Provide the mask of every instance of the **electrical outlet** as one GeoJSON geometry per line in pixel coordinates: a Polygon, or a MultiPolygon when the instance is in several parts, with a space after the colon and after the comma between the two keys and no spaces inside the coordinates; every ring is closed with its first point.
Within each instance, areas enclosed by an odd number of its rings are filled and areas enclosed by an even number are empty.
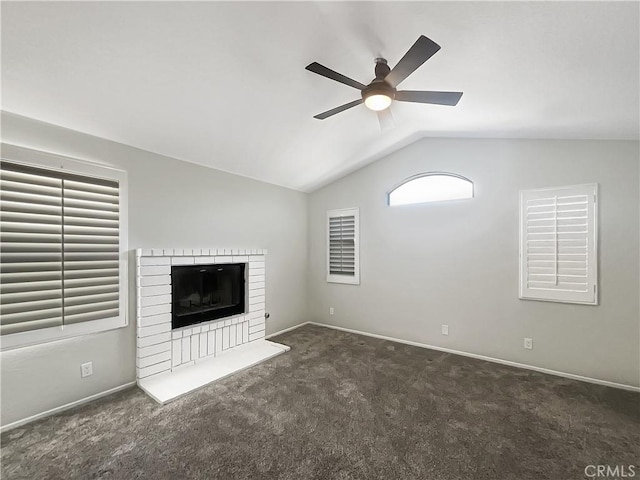
{"type": "Polygon", "coordinates": [[[329,308],[329,313],[330,315],[334,315],[334,308],[332,307],[329,308]]]}
{"type": "Polygon", "coordinates": [[[445,324],[442,324],[441,329],[442,334],[444,335],[448,335],[449,333],[449,326],[445,324]]]}
{"type": "Polygon", "coordinates": [[[524,348],[529,350],[533,349],[533,342],[532,338],[526,338],[525,336],[524,341],[524,348]]]}
{"type": "Polygon", "coordinates": [[[86,377],[93,375],[92,362],[88,362],[81,365],[81,375],[83,378],[86,377]]]}

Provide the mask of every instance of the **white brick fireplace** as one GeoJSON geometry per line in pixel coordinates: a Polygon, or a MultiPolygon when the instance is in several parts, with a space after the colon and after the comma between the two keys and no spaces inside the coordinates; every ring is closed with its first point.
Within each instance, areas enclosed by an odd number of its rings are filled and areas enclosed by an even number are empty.
{"type": "Polygon", "coordinates": [[[205,384],[288,350],[288,347],[264,340],[265,333],[266,255],[268,251],[261,249],[213,249],[136,249],[137,344],[136,367],[138,385],[160,403],[164,403],[205,384]],[[226,263],[245,264],[245,313],[172,330],[171,265],[212,265],[226,263]]]}

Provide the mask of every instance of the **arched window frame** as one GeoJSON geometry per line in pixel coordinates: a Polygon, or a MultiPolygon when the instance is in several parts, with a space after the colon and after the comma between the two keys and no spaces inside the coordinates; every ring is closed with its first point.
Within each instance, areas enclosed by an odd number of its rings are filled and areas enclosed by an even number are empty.
{"type": "MultiPolygon", "coordinates": [[[[453,177],[467,182],[471,184],[471,198],[475,198],[475,185],[473,181],[468,178],[461,175],[449,172],[439,171],[435,171],[431,172],[425,172],[413,175],[396,184],[387,192],[386,197],[387,206],[395,206],[391,204],[390,197],[393,192],[404,185],[420,178],[434,176],[442,176],[453,177]]],[[[419,205],[431,203],[439,203],[445,201],[449,201],[466,200],[467,198],[463,199],[441,200],[434,201],[418,202],[401,205],[395,205],[398,206],[419,205]]]]}

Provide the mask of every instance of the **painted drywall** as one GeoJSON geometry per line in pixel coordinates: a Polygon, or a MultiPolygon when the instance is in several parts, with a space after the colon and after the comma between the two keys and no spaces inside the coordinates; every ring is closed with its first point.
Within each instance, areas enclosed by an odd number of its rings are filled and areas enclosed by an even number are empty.
{"type": "Polygon", "coordinates": [[[314,321],[633,386],[640,386],[639,225],[639,142],[461,139],[423,139],[309,195],[309,317],[314,321]],[[518,208],[519,190],[587,183],[599,183],[599,276],[600,306],[594,306],[518,300],[518,208]],[[359,206],[361,242],[360,249],[361,285],[327,284],[325,268],[326,251],[325,226],[326,210],[359,206]],[[475,199],[399,207],[386,206],[386,191],[413,174],[430,171],[445,171],[463,175],[475,183],[475,199]],[[523,337],[533,337],[533,350],[523,349],[523,337]],[[441,324],[449,324],[449,336],[441,335],[441,324]],[[329,307],[335,308],[335,315],[329,315],[329,307]]]}
{"type": "MultiPolygon", "coordinates": [[[[90,161],[104,163],[127,171],[129,193],[129,248],[210,246],[267,248],[267,310],[271,315],[267,323],[267,334],[292,326],[306,320],[307,230],[307,196],[302,193],[173,159],[15,115],[2,113],[2,142],[90,161]]],[[[3,352],[1,356],[1,424],[6,425],[135,380],[135,301],[133,271],[130,267],[129,327],[112,331],[3,352]],[[80,363],[93,361],[93,376],[81,379],[80,363]]]]}

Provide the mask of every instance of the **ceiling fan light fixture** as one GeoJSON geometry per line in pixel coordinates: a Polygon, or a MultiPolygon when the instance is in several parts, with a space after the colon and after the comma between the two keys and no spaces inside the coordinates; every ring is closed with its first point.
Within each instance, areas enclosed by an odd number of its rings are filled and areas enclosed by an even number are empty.
{"type": "Polygon", "coordinates": [[[362,91],[362,97],[366,107],[373,111],[379,112],[388,108],[391,104],[395,96],[395,90],[382,80],[374,80],[371,85],[370,85],[362,91]]]}
{"type": "Polygon", "coordinates": [[[366,107],[373,111],[380,111],[384,110],[390,106],[392,102],[392,98],[386,94],[382,93],[374,93],[365,97],[364,103],[366,107]]]}

